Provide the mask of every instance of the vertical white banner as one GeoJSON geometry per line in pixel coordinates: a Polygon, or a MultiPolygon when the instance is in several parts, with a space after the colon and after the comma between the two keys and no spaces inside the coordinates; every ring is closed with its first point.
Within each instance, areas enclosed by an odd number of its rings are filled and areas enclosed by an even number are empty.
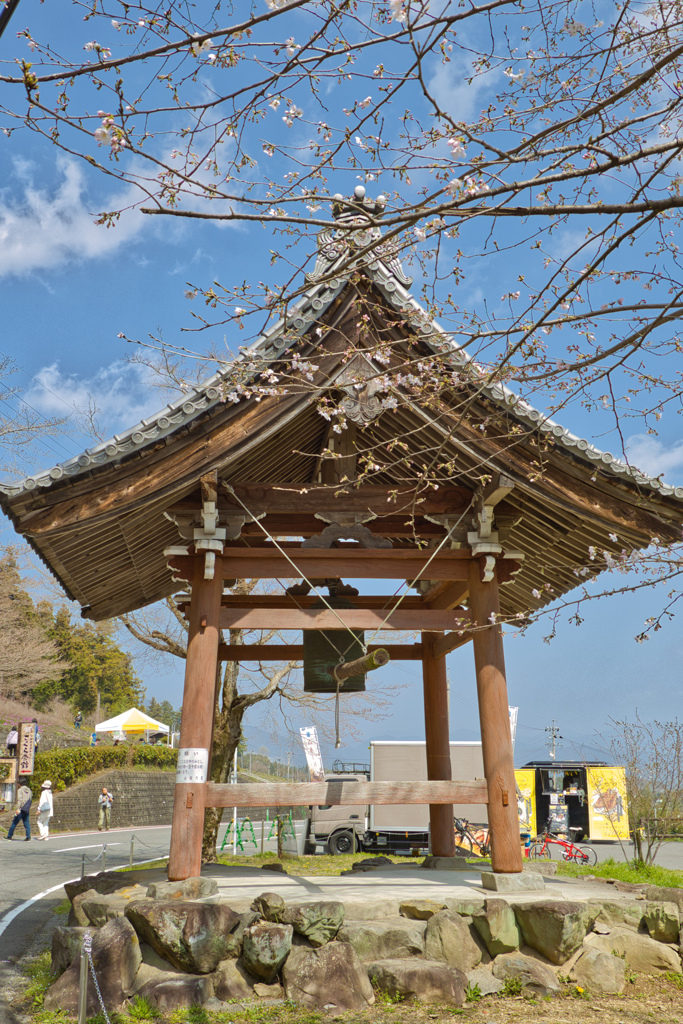
{"type": "Polygon", "coordinates": [[[36,724],[23,722],[20,726],[20,734],[18,750],[19,762],[18,775],[32,775],[34,767],[35,736],[36,724]]]}
{"type": "Polygon", "coordinates": [[[323,761],[317,734],[315,727],[308,727],[306,728],[300,728],[301,739],[308,766],[311,781],[324,781],[324,772],[323,761]]]}
{"type": "Polygon", "coordinates": [[[518,714],[519,708],[515,707],[509,706],[509,714],[511,735],[513,751],[514,752],[518,714]]]}

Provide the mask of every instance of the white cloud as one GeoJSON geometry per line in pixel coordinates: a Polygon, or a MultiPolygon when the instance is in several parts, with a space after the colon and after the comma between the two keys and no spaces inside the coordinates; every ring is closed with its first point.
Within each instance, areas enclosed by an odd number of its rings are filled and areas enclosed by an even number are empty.
{"type": "Polygon", "coordinates": [[[140,192],[132,186],[120,194],[95,202],[88,199],[83,170],[75,161],[62,157],[57,160],[58,182],[52,187],[36,186],[33,182],[31,165],[23,161],[14,163],[18,178],[24,183],[21,197],[9,197],[7,189],[0,196],[0,276],[22,276],[42,270],[61,268],[68,263],[109,256],[131,242],[142,230],[146,218],[134,209],[123,213],[115,227],[109,228],[93,223],[100,212],[125,207],[140,198],[140,192]]]}
{"type": "Polygon", "coordinates": [[[629,463],[648,475],[655,477],[662,474],[667,483],[676,484],[683,481],[683,440],[679,440],[667,445],[653,435],[639,434],[627,438],[626,449],[629,463]]]}
{"type": "Polygon", "coordinates": [[[485,73],[476,75],[471,83],[466,80],[473,75],[473,68],[471,63],[463,59],[454,58],[449,64],[439,63],[428,83],[428,89],[443,109],[459,122],[471,121],[477,118],[485,105],[485,95],[494,89],[496,79],[485,73]]]}
{"type": "Polygon", "coordinates": [[[147,367],[118,360],[100,369],[91,379],[62,373],[57,363],[44,367],[34,374],[35,382],[26,395],[26,400],[44,415],[54,417],[73,416],[76,429],[80,431],[84,447],[95,443],[90,434],[89,426],[83,419],[90,409],[95,408],[98,431],[104,438],[132,426],[164,406],[168,398],[164,391],[152,386],[153,375],[147,367]]]}

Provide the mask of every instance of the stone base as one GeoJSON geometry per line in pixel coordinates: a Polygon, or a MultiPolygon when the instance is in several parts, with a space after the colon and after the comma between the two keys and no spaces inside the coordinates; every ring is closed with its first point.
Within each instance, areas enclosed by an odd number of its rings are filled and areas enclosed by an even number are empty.
{"type": "Polygon", "coordinates": [[[481,877],[482,885],[484,889],[505,893],[528,891],[541,891],[545,889],[545,884],[542,876],[534,874],[482,872],[481,877]]]}
{"type": "Polygon", "coordinates": [[[420,866],[424,868],[435,870],[454,871],[476,871],[477,866],[468,864],[464,856],[444,857],[434,856],[428,855],[420,866]]]}

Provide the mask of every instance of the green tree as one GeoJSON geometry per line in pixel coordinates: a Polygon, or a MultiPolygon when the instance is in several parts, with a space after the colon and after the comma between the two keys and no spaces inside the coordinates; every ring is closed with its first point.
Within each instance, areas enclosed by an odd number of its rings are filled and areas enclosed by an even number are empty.
{"type": "Polygon", "coordinates": [[[60,660],[68,665],[61,678],[48,693],[46,687],[45,698],[59,696],[86,713],[95,712],[100,706],[101,713],[113,715],[133,705],[143,704],[145,692],[141,681],[135,672],[130,655],[117,645],[115,624],[108,622],[93,622],[73,623],[68,609],[63,607],[56,612],[50,634],[58,647],[60,660]]]}

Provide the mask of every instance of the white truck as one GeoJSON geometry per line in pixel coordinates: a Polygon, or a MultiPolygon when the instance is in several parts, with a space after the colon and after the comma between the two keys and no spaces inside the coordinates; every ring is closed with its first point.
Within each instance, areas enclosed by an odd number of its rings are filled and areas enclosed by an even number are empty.
{"type": "MultiPolygon", "coordinates": [[[[425,805],[357,805],[353,806],[315,806],[310,808],[310,822],[304,849],[308,853],[314,853],[318,845],[323,845],[327,853],[336,854],[360,851],[371,853],[420,854],[429,852],[429,807],[425,805]]],[[[423,781],[427,779],[426,747],[424,741],[372,741],[370,745],[370,765],[334,763],[333,772],[325,774],[325,780],[345,779],[363,781],[423,781]]],[[[484,778],[481,742],[451,742],[452,779],[467,781],[484,778]]],[[[454,806],[454,816],[486,824],[486,805],[463,805],[454,806]]]]}

